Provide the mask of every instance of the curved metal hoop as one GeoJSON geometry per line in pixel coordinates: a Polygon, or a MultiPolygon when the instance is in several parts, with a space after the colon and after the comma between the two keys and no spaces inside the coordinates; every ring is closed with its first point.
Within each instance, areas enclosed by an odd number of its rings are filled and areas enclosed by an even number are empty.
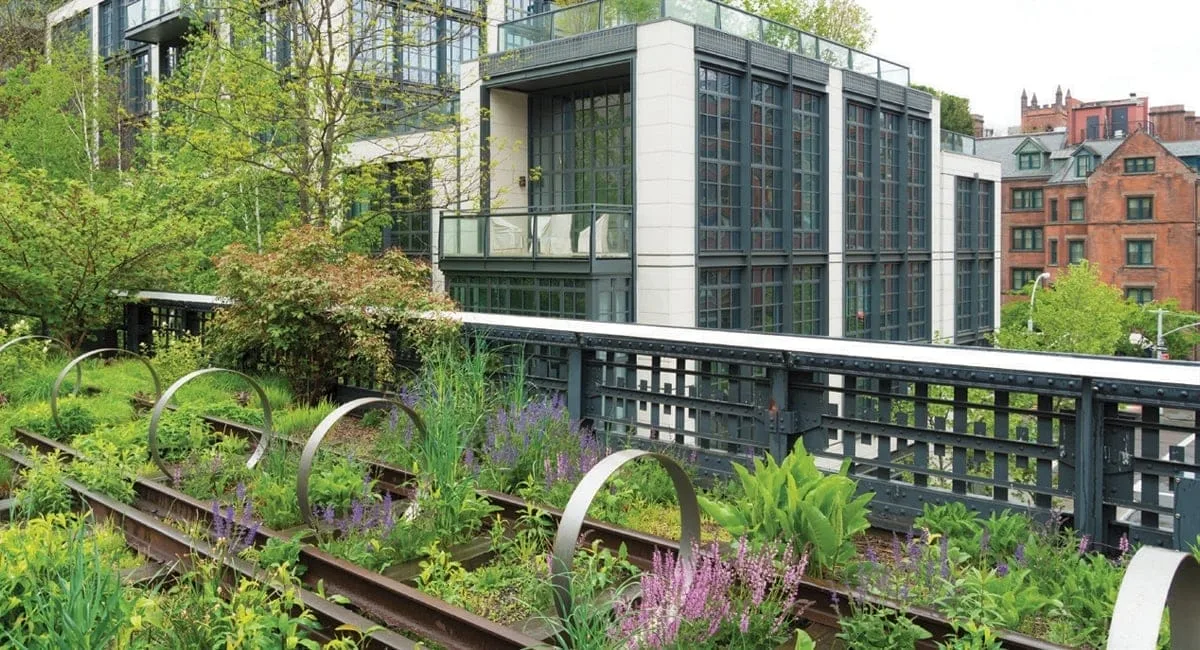
{"type": "Polygon", "coordinates": [[[45,340],[57,344],[65,350],[68,354],[73,351],[70,346],[60,339],[43,335],[25,335],[11,339],[0,346],[0,355],[9,347],[21,342],[32,340],[45,340]]]}
{"type": "Polygon", "coordinates": [[[153,408],[149,425],[148,444],[153,461],[165,474],[170,475],[170,469],[163,460],[158,448],[157,429],[163,413],[174,394],[186,384],[201,376],[214,373],[227,373],[239,376],[254,390],[260,401],[264,415],[262,432],[257,447],[247,462],[247,468],[253,469],[265,454],[273,437],[272,416],[271,406],[260,384],[247,374],[235,370],[222,368],[207,368],[191,372],[173,383],[157,400],[153,408]]]}
{"type": "Polygon", "coordinates": [[[1106,648],[1110,650],[1154,650],[1157,644],[1164,606],[1170,608],[1171,647],[1175,650],[1200,650],[1200,617],[1196,616],[1200,604],[1200,566],[1191,554],[1154,547],[1140,548],[1130,563],[1123,578],[1114,609],[1106,648]]]}
{"type": "Polygon", "coordinates": [[[380,406],[385,405],[399,409],[407,415],[420,435],[424,437],[427,433],[423,420],[414,410],[397,400],[384,397],[369,397],[353,400],[335,409],[320,422],[307,441],[301,455],[297,479],[297,493],[299,508],[305,524],[316,529],[309,501],[309,480],[318,447],[334,425],[350,412],[366,406],[380,406]]]}
{"type": "Polygon", "coordinates": [[[692,562],[692,546],[700,542],[700,515],[695,489],[682,466],[671,457],[645,450],[627,449],[610,454],[585,474],[573,492],[563,513],[555,538],[552,559],[552,582],[555,593],[555,606],[560,619],[566,620],[572,611],[571,574],[573,560],[582,525],[593,500],[612,475],[627,463],[636,459],[649,458],[656,460],[669,474],[679,501],[681,520],[681,538],[679,546],[679,560],[689,566],[692,562]]]}
{"type": "Polygon", "coordinates": [[[72,393],[77,395],[82,382],[81,373],[77,367],[80,362],[103,353],[113,353],[129,355],[141,361],[150,372],[153,383],[156,399],[162,392],[160,378],[147,357],[138,353],[119,348],[101,348],[83,354],[70,361],[60,372],[53,385],[49,400],[52,417],[57,427],[62,428],[57,407],[58,395],[63,381],[72,368],[76,368],[77,381],[72,393]]]}

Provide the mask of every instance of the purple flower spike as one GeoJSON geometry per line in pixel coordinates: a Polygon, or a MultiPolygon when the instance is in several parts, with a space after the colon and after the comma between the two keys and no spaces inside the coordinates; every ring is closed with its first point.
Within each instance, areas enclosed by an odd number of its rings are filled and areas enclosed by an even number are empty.
{"type": "Polygon", "coordinates": [[[1007,563],[1001,562],[996,567],[996,573],[998,577],[1005,577],[1009,572],[1009,568],[1007,563]]]}
{"type": "Polygon", "coordinates": [[[246,492],[247,492],[245,484],[242,482],[238,482],[235,490],[236,498],[236,502],[239,504],[244,503],[246,498],[246,492]]]}
{"type": "Polygon", "coordinates": [[[1129,553],[1131,549],[1131,545],[1129,540],[1127,534],[1122,534],[1119,540],[1118,548],[1122,556],[1123,556],[1129,553]]]}
{"type": "Polygon", "coordinates": [[[1018,565],[1023,567],[1026,561],[1025,556],[1025,547],[1024,543],[1020,543],[1022,544],[1018,544],[1014,552],[1014,559],[1018,565]]]}
{"type": "Polygon", "coordinates": [[[1078,553],[1081,555],[1087,553],[1090,548],[1091,544],[1091,535],[1086,534],[1081,537],[1078,547],[1078,553]]]}

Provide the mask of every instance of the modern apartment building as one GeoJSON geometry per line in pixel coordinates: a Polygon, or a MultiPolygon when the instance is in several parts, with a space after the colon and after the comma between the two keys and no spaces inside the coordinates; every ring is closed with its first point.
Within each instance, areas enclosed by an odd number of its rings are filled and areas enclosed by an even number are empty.
{"type": "MultiPolygon", "coordinates": [[[[980,342],[998,317],[1000,164],[973,155],[961,139],[941,147],[938,103],[928,94],[909,88],[907,68],[707,0],[673,0],[660,4],[597,0],[530,16],[519,7],[493,1],[474,13],[486,31],[487,54],[462,65],[460,168],[466,170],[455,210],[440,211],[428,221],[429,252],[447,291],[467,310],[760,331],[916,341],[980,342]]],[[[163,74],[162,51],[173,43],[127,21],[124,36],[145,38],[148,70],[163,74]]],[[[78,13],[83,4],[55,12],[59,20],[78,13]]],[[[158,4],[154,24],[172,21],[158,4]]],[[[94,29],[99,29],[98,5],[92,5],[94,29]]],[[[350,156],[375,146],[363,141],[350,156]]]]}
{"type": "Polygon", "coordinates": [[[976,154],[1001,162],[1003,170],[1002,245],[1002,287],[1006,302],[1017,298],[1012,295],[1046,271],[1052,276],[1064,266],[1086,258],[1099,267],[1103,281],[1122,287],[1127,297],[1143,302],[1174,298],[1186,309],[1200,309],[1200,294],[1197,290],[1200,240],[1200,172],[1200,140],[1162,142],[1143,129],[1115,138],[1069,143],[1069,131],[981,139],[976,142],[976,154]]]}

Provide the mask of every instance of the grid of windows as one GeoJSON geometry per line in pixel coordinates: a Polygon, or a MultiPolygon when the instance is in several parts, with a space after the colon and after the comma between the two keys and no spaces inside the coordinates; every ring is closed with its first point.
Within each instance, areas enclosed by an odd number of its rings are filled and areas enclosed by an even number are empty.
{"type": "Polygon", "coordinates": [[[447,20],[450,30],[447,57],[447,69],[452,83],[456,83],[459,78],[462,63],[478,58],[480,50],[480,33],[479,26],[459,21],[447,20]]]}
{"type": "Polygon", "coordinates": [[[432,172],[429,160],[420,160],[392,163],[388,164],[383,176],[387,189],[387,201],[392,223],[384,232],[384,247],[398,247],[411,257],[428,258],[431,254],[432,172]]]}
{"type": "Polygon", "coordinates": [[[966,344],[979,342],[984,334],[992,330],[993,270],[993,232],[994,222],[992,201],[994,189],[994,183],[971,178],[957,177],[955,189],[955,217],[956,239],[955,264],[955,343],[966,344]]]}
{"type": "Polygon", "coordinates": [[[849,102],[846,109],[845,180],[846,187],[845,240],[846,250],[870,250],[872,246],[871,231],[871,184],[873,172],[871,164],[872,150],[873,111],[869,107],[849,102]]]}
{"type": "Polygon", "coordinates": [[[583,319],[587,318],[588,280],[578,278],[509,276],[454,275],[447,274],[447,280],[449,295],[467,311],[499,313],[515,315],[538,316],[583,319]]]}
{"type": "Polygon", "coordinates": [[[783,286],[784,267],[752,267],[751,272],[750,306],[751,312],[750,330],[780,333],[784,329],[783,311],[784,307],[783,286]]]}
{"type": "Polygon", "coordinates": [[[599,287],[597,294],[598,302],[598,320],[610,322],[627,322],[631,320],[632,308],[631,300],[632,294],[632,283],[630,277],[612,277],[610,278],[600,278],[596,281],[599,287]]]}
{"type": "Polygon", "coordinates": [[[978,250],[993,251],[994,221],[994,183],[990,181],[979,181],[978,201],[979,215],[978,250]]]}
{"type": "Polygon", "coordinates": [[[881,288],[879,318],[879,338],[883,340],[901,340],[901,327],[900,310],[901,306],[900,293],[900,272],[901,264],[896,262],[881,263],[881,288]]]}
{"type": "Polygon", "coordinates": [[[970,250],[975,248],[977,224],[973,212],[973,196],[975,192],[973,179],[956,177],[955,217],[956,239],[956,247],[960,250],[970,250]]]}
{"type": "Polygon", "coordinates": [[[742,329],[741,310],[741,295],[742,269],[727,268],[725,269],[702,269],[698,271],[699,281],[699,300],[697,320],[699,327],[722,329],[742,329]]]}
{"type": "Polygon", "coordinates": [[[741,148],[739,138],[741,115],[741,79],[735,75],[714,69],[701,67],[699,74],[699,222],[700,230],[699,247],[701,251],[736,250],[741,249],[741,148]]]}
{"type": "Polygon", "coordinates": [[[1014,189],[1012,192],[1012,210],[1040,210],[1043,206],[1043,191],[1040,189],[1014,189]]]}
{"type": "Polygon", "coordinates": [[[880,122],[880,249],[890,251],[899,250],[901,246],[900,237],[900,152],[900,139],[899,126],[901,122],[901,116],[887,112],[882,112],[880,122]]]}
{"type": "Polygon", "coordinates": [[[1153,197],[1127,197],[1126,201],[1127,205],[1127,214],[1126,218],[1129,220],[1153,220],[1153,197]]]}
{"type": "Polygon", "coordinates": [[[1025,268],[1013,268],[1011,271],[1011,287],[1014,292],[1018,292],[1031,283],[1034,282],[1041,272],[1039,269],[1025,268]]]}
{"type": "Polygon", "coordinates": [[[784,88],[754,79],[752,83],[750,160],[751,168],[751,198],[750,207],[752,250],[781,250],[783,246],[783,102],[784,88]]]}
{"type": "Polygon", "coordinates": [[[1021,227],[1012,229],[1012,238],[1011,249],[1015,251],[1040,251],[1043,247],[1043,230],[1039,227],[1021,227]]]}
{"type": "Polygon", "coordinates": [[[929,250],[929,232],[928,191],[930,170],[929,161],[929,122],[911,116],[908,120],[908,183],[907,187],[908,211],[908,247],[913,250],[929,250]]]}
{"type": "Polygon", "coordinates": [[[1085,198],[1073,198],[1068,201],[1069,208],[1068,221],[1083,221],[1085,218],[1085,198]]]}
{"type": "Polygon", "coordinates": [[[400,57],[399,68],[401,80],[410,83],[433,85],[438,83],[438,18],[432,15],[410,10],[402,10],[402,24],[400,30],[400,57]]]}
{"type": "Polygon", "coordinates": [[[1068,264],[1076,264],[1085,259],[1085,240],[1068,240],[1068,264]]]}
{"type": "MultiPolygon", "coordinates": [[[[632,113],[630,92],[625,82],[553,90],[555,91],[530,96],[530,164],[541,170],[540,178],[530,185],[531,205],[538,207],[548,207],[593,204],[629,205],[632,201],[632,113]]],[[[575,235],[588,225],[581,221],[572,227],[575,235]]]]}
{"type": "MultiPolygon", "coordinates": [[[[358,48],[357,59],[363,72],[389,78],[394,75],[397,61],[397,40],[396,11],[392,3],[373,0],[354,0],[352,6],[353,45],[358,48]]],[[[422,43],[429,43],[436,35],[421,31],[412,37],[422,43]]],[[[272,59],[279,63],[286,61],[286,57],[280,56],[272,59]]]]}
{"type": "Polygon", "coordinates": [[[1039,152],[1032,152],[1030,153],[1022,153],[1018,154],[1018,168],[1021,170],[1026,170],[1041,169],[1043,154],[1039,152]]]}
{"type": "Polygon", "coordinates": [[[1126,240],[1126,265],[1131,266],[1151,266],[1154,264],[1153,257],[1153,240],[1126,240]]]}
{"type": "Polygon", "coordinates": [[[978,320],[977,325],[978,330],[982,332],[991,332],[994,327],[993,315],[994,305],[993,260],[980,260],[978,264],[978,277],[980,289],[977,296],[977,303],[976,316],[978,320]]]}
{"type": "Polygon", "coordinates": [[[908,323],[908,341],[925,341],[931,338],[930,326],[929,293],[929,262],[910,262],[907,269],[908,323]]]}
{"type": "Polygon", "coordinates": [[[822,324],[824,320],[822,310],[822,295],[821,291],[824,272],[824,265],[804,265],[793,267],[792,272],[793,306],[793,332],[799,334],[806,334],[817,335],[823,332],[822,324]]]}
{"type": "Polygon", "coordinates": [[[124,88],[122,94],[127,112],[134,116],[142,115],[149,112],[149,99],[147,79],[149,72],[149,52],[145,50],[132,55],[125,65],[124,88]]]}
{"type": "Polygon", "coordinates": [[[793,250],[815,251],[823,249],[822,227],[824,222],[821,197],[823,155],[822,128],[822,99],[819,95],[800,89],[795,89],[792,96],[793,178],[793,203],[794,219],[793,250]]]}
{"type": "Polygon", "coordinates": [[[1129,174],[1151,173],[1155,171],[1155,157],[1138,157],[1136,158],[1127,158],[1123,160],[1124,168],[1124,173],[1129,174]]]}
{"type": "Polygon", "coordinates": [[[79,38],[90,45],[91,29],[91,12],[85,9],[66,20],[54,25],[51,29],[52,42],[58,44],[74,43],[79,38]]]}
{"type": "Polygon", "coordinates": [[[1127,287],[1124,292],[1126,299],[1131,300],[1139,304],[1146,304],[1154,301],[1153,287],[1127,287]]]}
{"type": "Polygon", "coordinates": [[[866,338],[872,330],[871,321],[873,317],[870,264],[864,263],[846,264],[845,295],[845,313],[844,335],[849,338],[866,338]]]}

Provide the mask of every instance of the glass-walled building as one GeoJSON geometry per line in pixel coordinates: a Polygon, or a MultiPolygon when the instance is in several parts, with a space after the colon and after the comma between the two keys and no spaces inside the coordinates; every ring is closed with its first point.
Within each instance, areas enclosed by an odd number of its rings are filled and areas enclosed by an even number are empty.
{"type": "Polygon", "coordinates": [[[653,324],[911,341],[950,340],[973,344],[996,324],[995,191],[999,166],[972,156],[942,151],[937,101],[907,85],[907,69],[706,0],[636,11],[593,2],[502,23],[496,32],[497,51],[464,68],[463,107],[477,104],[484,118],[463,130],[465,143],[479,146],[484,179],[475,198],[483,209],[447,215],[440,220],[438,264],[451,295],[469,310],[626,321],[653,324]],[[970,187],[970,201],[959,209],[960,184],[970,187]]]}

